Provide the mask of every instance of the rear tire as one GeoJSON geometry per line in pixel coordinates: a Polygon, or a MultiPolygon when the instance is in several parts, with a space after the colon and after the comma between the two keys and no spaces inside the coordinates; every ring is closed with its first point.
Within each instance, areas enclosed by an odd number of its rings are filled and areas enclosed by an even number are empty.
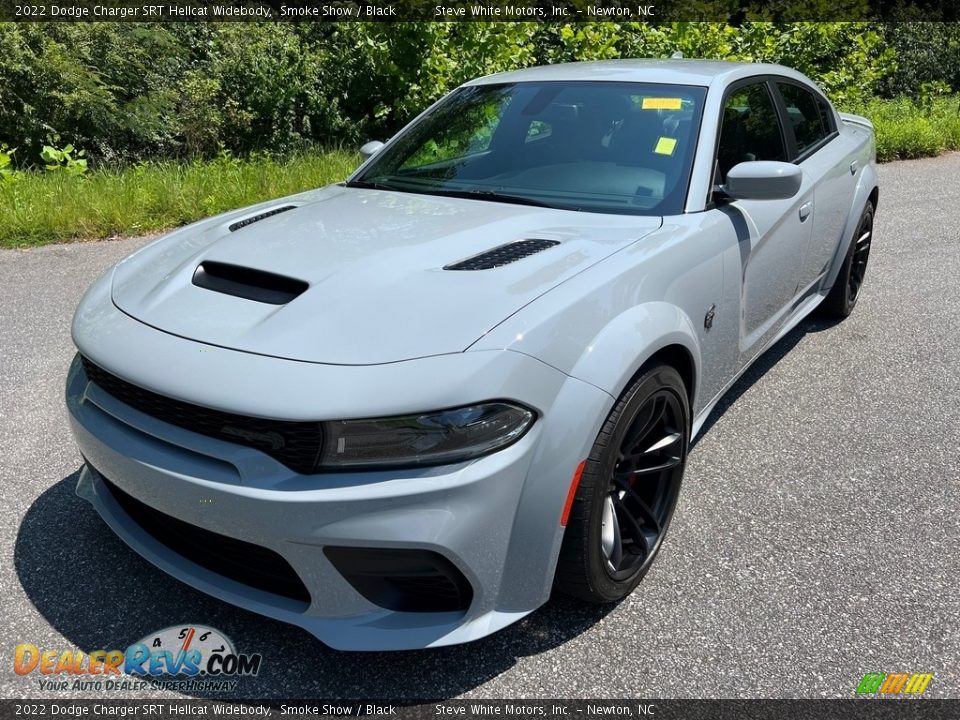
{"type": "Polygon", "coordinates": [[[687,392],[680,374],[671,366],[659,365],[645,371],[622,395],[606,420],[591,450],[581,477],[563,539],[555,579],[557,591],[594,603],[608,603],[620,600],[631,593],[649,569],[661,545],[676,506],[690,438],[690,412],[687,392]]]}
{"type": "Polygon", "coordinates": [[[868,201],[865,207],[833,287],[818,309],[820,316],[840,320],[849,316],[858,301],[864,278],[872,240],[874,209],[872,203],[868,201]]]}

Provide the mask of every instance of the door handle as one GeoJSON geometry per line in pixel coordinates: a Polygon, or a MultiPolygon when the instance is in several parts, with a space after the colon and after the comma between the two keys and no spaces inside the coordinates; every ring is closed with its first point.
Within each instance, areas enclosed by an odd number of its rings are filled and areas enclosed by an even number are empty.
{"type": "Polygon", "coordinates": [[[799,211],[799,217],[801,222],[804,222],[809,216],[811,212],[813,206],[812,202],[807,202],[800,206],[799,211]]]}

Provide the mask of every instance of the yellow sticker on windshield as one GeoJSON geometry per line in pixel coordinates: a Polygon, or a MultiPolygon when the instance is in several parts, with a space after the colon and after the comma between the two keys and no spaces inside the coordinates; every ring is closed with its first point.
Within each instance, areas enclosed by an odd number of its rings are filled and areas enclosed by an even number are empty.
{"type": "Polygon", "coordinates": [[[677,144],[677,139],[666,137],[660,137],[655,147],[654,151],[655,153],[669,156],[673,154],[677,144]]]}
{"type": "Polygon", "coordinates": [[[642,100],[642,109],[647,110],[679,110],[683,107],[681,98],[660,97],[644,97],[642,100]]]}

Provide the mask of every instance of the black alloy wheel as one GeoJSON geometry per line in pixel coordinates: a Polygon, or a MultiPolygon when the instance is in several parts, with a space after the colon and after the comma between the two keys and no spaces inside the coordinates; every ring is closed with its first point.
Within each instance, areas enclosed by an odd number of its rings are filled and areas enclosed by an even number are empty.
{"type": "Polygon", "coordinates": [[[624,580],[638,571],[644,572],[658,550],[679,490],[679,481],[683,468],[684,435],[682,431],[683,415],[678,397],[665,388],[649,397],[637,412],[621,444],[610,480],[602,517],[601,546],[606,562],[606,568],[614,580],[624,580]]]}
{"type": "Polygon", "coordinates": [[[871,246],[873,226],[873,215],[872,211],[863,216],[856,232],[847,285],[847,298],[851,308],[857,302],[864,279],[871,246]]]}
{"type": "Polygon", "coordinates": [[[620,600],[632,591],[649,569],[661,546],[677,503],[690,437],[690,415],[688,395],[682,379],[672,366],[658,365],[643,372],[622,395],[608,417],[588,457],[576,494],[561,548],[555,580],[556,590],[593,602],[606,603],[620,600]]]}

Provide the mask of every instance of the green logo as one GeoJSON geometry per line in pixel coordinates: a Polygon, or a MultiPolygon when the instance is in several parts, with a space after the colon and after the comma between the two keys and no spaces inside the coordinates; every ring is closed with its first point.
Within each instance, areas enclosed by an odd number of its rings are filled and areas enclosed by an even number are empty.
{"type": "Polygon", "coordinates": [[[865,674],[856,689],[856,695],[881,695],[888,696],[904,694],[909,695],[919,695],[924,693],[933,678],[933,673],[884,673],[874,672],[865,674]]]}

